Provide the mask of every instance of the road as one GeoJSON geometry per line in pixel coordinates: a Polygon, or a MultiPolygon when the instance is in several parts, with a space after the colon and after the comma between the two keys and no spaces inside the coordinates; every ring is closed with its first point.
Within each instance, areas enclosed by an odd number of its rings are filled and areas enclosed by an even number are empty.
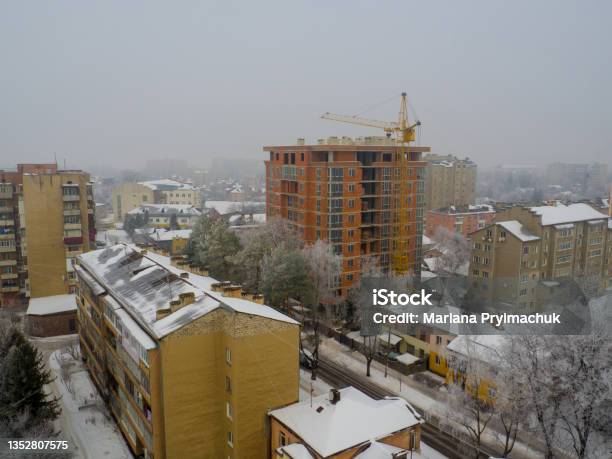
{"type": "MultiPolygon", "coordinates": [[[[329,384],[338,388],[353,386],[374,399],[382,399],[386,397],[393,397],[397,395],[367,380],[351,371],[344,368],[340,368],[325,361],[319,360],[318,375],[329,384]]],[[[427,423],[421,425],[421,437],[425,443],[450,459],[464,459],[467,457],[474,457],[475,449],[470,445],[461,439],[455,438],[427,423]]],[[[485,459],[491,457],[495,457],[495,453],[484,448],[481,448],[480,458],[485,459]]],[[[422,411],[414,407],[422,415],[422,411]]]]}

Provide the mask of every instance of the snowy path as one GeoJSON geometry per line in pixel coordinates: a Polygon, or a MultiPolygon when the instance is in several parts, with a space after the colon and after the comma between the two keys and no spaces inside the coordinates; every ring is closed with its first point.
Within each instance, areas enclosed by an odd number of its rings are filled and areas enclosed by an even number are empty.
{"type": "Polygon", "coordinates": [[[61,396],[62,415],[60,421],[60,425],[65,436],[71,439],[76,450],[75,456],[90,459],[129,459],[133,457],[126,443],[99,396],[95,387],[91,381],[88,373],[80,360],[75,361],[69,355],[57,350],[50,355],[48,363],[56,378],[51,385],[51,389],[56,395],[61,396]],[[68,386],[62,378],[60,364],[61,358],[70,368],[70,374],[68,386]],[[83,407],[88,402],[93,402],[93,406],[83,407]]]}

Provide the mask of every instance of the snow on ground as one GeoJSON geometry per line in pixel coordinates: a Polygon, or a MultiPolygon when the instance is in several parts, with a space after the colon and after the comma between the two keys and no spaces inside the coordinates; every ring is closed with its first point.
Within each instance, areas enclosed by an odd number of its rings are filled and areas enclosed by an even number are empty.
{"type": "Polygon", "coordinates": [[[103,242],[108,246],[114,245],[120,243],[131,243],[131,239],[129,235],[125,230],[121,229],[110,229],[108,230],[98,231],[96,235],[96,241],[103,242]]]}
{"type": "Polygon", "coordinates": [[[62,413],[68,421],[64,427],[69,432],[63,432],[66,438],[72,438],[75,444],[71,445],[76,451],[76,457],[85,457],[89,459],[129,459],[133,457],[125,441],[99,395],[80,359],[75,360],[65,349],[53,352],[49,359],[49,366],[55,379],[51,384],[54,393],[61,396],[62,413]],[[67,377],[67,381],[63,379],[63,375],[67,377]]]}
{"type": "MultiPolygon", "coordinates": [[[[441,413],[447,413],[447,406],[446,399],[448,393],[444,387],[433,388],[414,380],[421,379],[417,375],[405,376],[389,367],[387,377],[384,376],[384,364],[373,361],[371,367],[371,376],[368,380],[402,397],[415,407],[423,411],[426,418],[430,415],[440,417],[441,413]]],[[[322,359],[333,362],[337,365],[345,368],[365,378],[366,370],[366,360],[362,353],[354,351],[332,339],[323,339],[319,348],[319,353],[322,359]]],[[[517,440],[512,453],[512,458],[541,458],[542,454],[538,452],[531,447],[517,440]]],[[[483,434],[483,443],[487,445],[500,445],[499,439],[495,438],[495,432],[490,429],[483,434]]],[[[434,382],[439,378],[433,378],[434,382]]]]}
{"type": "Polygon", "coordinates": [[[299,400],[302,401],[309,399],[311,390],[312,388],[312,396],[314,397],[325,393],[329,393],[329,391],[332,387],[318,377],[315,381],[311,380],[311,372],[300,368],[300,385],[299,400]]]}

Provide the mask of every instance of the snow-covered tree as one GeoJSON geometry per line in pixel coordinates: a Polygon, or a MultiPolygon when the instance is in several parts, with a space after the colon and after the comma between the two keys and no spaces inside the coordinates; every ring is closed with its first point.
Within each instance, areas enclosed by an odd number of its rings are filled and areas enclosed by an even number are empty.
{"type": "Polygon", "coordinates": [[[282,307],[286,307],[289,299],[292,298],[307,304],[312,302],[313,288],[312,283],[309,277],[307,264],[301,251],[297,250],[286,250],[283,246],[273,249],[270,255],[265,256],[262,265],[262,291],[267,303],[273,306],[282,307]]]}
{"type": "Polygon", "coordinates": [[[194,227],[189,244],[189,249],[190,259],[203,267],[207,268],[212,276],[220,280],[235,280],[236,276],[236,272],[232,259],[238,252],[240,248],[240,244],[236,235],[230,230],[227,222],[222,219],[212,220],[207,217],[202,217],[194,227]]]}
{"type": "Polygon", "coordinates": [[[272,250],[278,247],[284,247],[288,250],[293,250],[301,248],[302,244],[302,240],[297,235],[288,225],[286,221],[281,219],[271,219],[264,224],[244,232],[240,235],[240,240],[242,248],[232,259],[238,273],[239,279],[245,290],[255,292],[261,290],[262,270],[262,264],[265,257],[271,254],[272,250]]]}
{"type": "Polygon", "coordinates": [[[342,260],[340,256],[334,254],[330,244],[322,240],[317,240],[314,244],[303,247],[302,252],[308,270],[308,274],[312,287],[312,304],[310,304],[310,327],[307,331],[310,348],[310,352],[304,354],[309,361],[312,379],[316,379],[316,371],[318,367],[320,338],[319,333],[321,319],[319,315],[320,308],[324,308],[328,323],[332,315],[332,309],[342,301],[335,294],[335,282],[339,278],[342,267],[342,260]]]}

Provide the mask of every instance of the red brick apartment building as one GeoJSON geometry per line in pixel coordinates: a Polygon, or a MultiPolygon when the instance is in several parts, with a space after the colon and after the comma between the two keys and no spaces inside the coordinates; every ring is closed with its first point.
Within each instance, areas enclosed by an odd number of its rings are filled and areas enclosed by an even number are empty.
{"type": "Polygon", "coordinates": [[[425,234],[429,237],[434,237],[436,232],[439,227],[445,228],[452,232],[456,232],[467,238],[469,234],[490,224],[495,217],[496,211],[492,206],[486,205],[475,206],[474,204],[467,206],[452,206],[428,211],[425,224],[425,234]]]}
{"type": "Polygon", "coordinates": [[[332,244],[335,252],[343,257],[342,277],[336,281],[337,295],[344,296],[347,289],[359,279],[362,257],[374,257],[383,269],[391,269],[395,247],[400,247],[400,236],[406,239],[410,271],[419,273],[422,255],[421,242],[423,229],[424,177],[426,162],[421,160],[422,153],[430,151],[429,147],[406,146],[405,176],[408,180],[406,201],[407,217],[405,236],[400,235],[398,213],[395,198],[399,196],[401,171],[394,159],[398,148],[387,138],[341,139],[333,137],[314,145],[305,145],[298,140],[299,145],[263,147],[270,154],[266,164],[266,212],[268,218],[279,217],[289,220],[302,236],[306,243],[313,243],[320,238],[332,244]]]}

